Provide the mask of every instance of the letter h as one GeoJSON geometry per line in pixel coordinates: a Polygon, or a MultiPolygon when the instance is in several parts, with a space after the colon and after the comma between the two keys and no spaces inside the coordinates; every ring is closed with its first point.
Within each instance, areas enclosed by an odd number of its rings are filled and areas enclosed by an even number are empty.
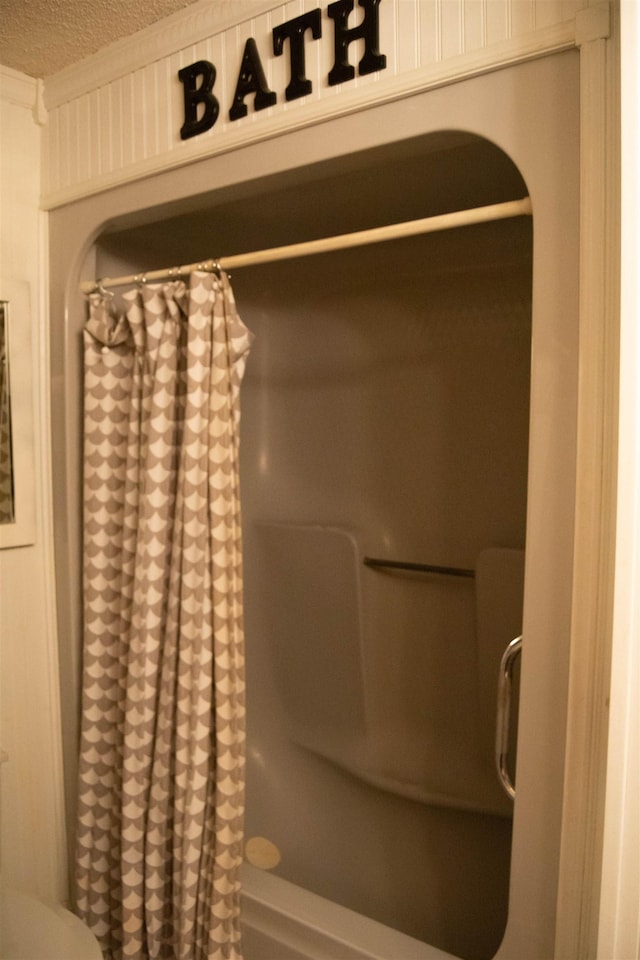
{"type": "Polygon", "coordinates": [[[328,6],[327,11],[330,18],[334,20],[334,64],[328,76],[328,85],[335,85],[354,78],[355,72],[348,59],[348,47],[355,39],[363,39],[365,44],[365,52],[358,65],[359,75],[369,74],[386,68],[386,57],[379,52],[379,34],[378,11],[380,0],[358,0],[359,4],[364,10],[364,17],[359,26],[349,29],[347,25],[349,16],[354,7],[354,0],[337,0],[328,6]]]}

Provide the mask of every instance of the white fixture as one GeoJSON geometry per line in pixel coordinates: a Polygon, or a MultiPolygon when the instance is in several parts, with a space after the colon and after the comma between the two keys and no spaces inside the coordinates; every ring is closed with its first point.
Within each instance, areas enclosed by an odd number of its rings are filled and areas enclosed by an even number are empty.
{"type": "MultiPolygon", "coordinates": [[[[46,904],[32,896],[11,888],[0,880],[0,960],[103,960],[102,952],[96,939],[80,919],[60,905],[46,904]]],[[[9,759],[7,752],[0,748],[0,766],[9,759]]]]}

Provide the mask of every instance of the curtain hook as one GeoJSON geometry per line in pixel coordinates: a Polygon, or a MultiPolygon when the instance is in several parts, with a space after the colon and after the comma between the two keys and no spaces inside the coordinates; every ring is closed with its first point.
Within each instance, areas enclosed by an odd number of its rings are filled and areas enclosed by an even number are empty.
{"type": "Polygon", "coordinates": [[[135,282],[142,288],[147,282],[146,273],[142,273],[135,275],[135,282]]]}
{"type": "Polygon", "coordinates": [[[113,291],[108,290],[104,287],[102,278],[98,278],[95,283],[92,293],[98,293],[99,296],[105,299],[109,299],[114,296],[113,291]]]}
{"type": "MultiPolygon", "coordinates": [[[[219,279],[221,280],[225,272],[222,266],[220,259],[216,258],[213,268],[215,271],[219,279]]],[[[226,275],[228,280],[231,281],[231,274],[227,273],[226,275]]]]}

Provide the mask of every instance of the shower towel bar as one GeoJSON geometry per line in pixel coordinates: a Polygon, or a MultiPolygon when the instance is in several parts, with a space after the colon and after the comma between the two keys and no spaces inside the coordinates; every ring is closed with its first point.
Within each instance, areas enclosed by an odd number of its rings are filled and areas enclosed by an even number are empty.
{"type": "Polygon", "coordinates": [[[511,799],[515,799],[515,787],[508,770],[509,741],[514,662],[517,655],[521,653],[523,638],[521,634],[509,643],[501,659],[499,675],[496,722],[495,762],[499,781],[506,793],[511,799]]]}
{"type": "Polygon", "coordinates": [[[200,269],[212,271],[216,269],[231,270],[319,253],[323,253],[395,239],[471,225],[528,215],[532,214],[532,205],[529,196],[521,199],[449,213],[300,243],[216,259],[212,259],[192,264],[114,278],[105,277],[95,281],[85,281],[80,284],[81,291],[86,294],[103,291],[107,288],[135,283],[166,279],[174,279],[200,269]]]}
{"type": "Polygon", "coordinates": [[[468,578],[475,578],[475,571],[471,569],[428,564],[367,557],[363,557],[363,561],[364,565],[374,568],[384,568],[399,569],[417,572],[423,572],[441,575],[468,578]]]}

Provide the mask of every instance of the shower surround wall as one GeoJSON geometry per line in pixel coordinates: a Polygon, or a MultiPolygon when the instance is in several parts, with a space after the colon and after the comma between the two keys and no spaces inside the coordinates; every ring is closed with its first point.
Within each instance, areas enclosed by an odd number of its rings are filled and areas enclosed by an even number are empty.
{"type": "Polygon", "coordinates": [[[246,321],[256,335],[243,391],[242,467],[249,706],[247,834],[268,837],[283,854],[277,875],[459,956],[490,957],[497,950],[506,924],[512,807],[498,784],[493,763],[496,687],[500,655],[522,626],[522,562],[525,531],[529,410],[531,225],[527,220],[431,237],[238,273],[236,291],[246,321]],[[477,569],[477,579],[365,569],[366,555],[477,569]]]}
{"type": "MultiPolygon", "coordinates": [[[[100,273],[147,269],[372,225],[358,220],[376,214],[375,192],[365,188],[372,169],[362,165],[363,191],[344,191],[338,217],[323,217],[324,202],[311,206],[314,185],[332,179],[313,165],[330,164],[334,184],[358,168],[357,151],[388,149],[388,178],[394,178],[394,161],[411,152],[415,138],[452,127],[489,137],[505,149],[522,171],[534,204],[533,377],[532,455],[529,466],[529,495],[536,506],[527,544],[531,598],[525,632],[538,638],[530,653],[530,679],[548,677],[527,694],[539,713],[525,711],[520,722],[519,798],[516,803],[510,918],[504,950],[552,955],[561,821],[565,816],[565,846],[589,857],[588,812],[569,813],[578,796],[591,795],[589,764],[577,790],[562,798],[563,748],[570,624],[603,624],[588,615],[598,595],[593,570],[603,571],[592,551],[580,551],[571,595],[576,402],[587,421],[602,419],[602,394],[575,393],[577,293],[577,63],[585,76],[580,102],[584,142],[605,144],[605,80],[609,7],[601,4],[497,1],[488,5],[381,0],[380,49],[388,57],[385,71],[329,89],[324,82],[333,54],[328,45],[314,45],[307,68],[314,87],[310,97],[255,112],[236,122],[223,117],[203,137],[179,142],[183,100],[176,71],[200,58],[219,65],[220,102],[228,103],[246,39],[253,36],[267,66],[267,84],[279,92],[286,87],[286,61],[266,54],[274,27],[309,9],[309,4],[235,1],[210,10],[210,4],[196,4],[189,14],[150,30],[144,65],[139,42],[125,43],[84,67],[66,71],[47,84],[48,107],[46,204],[53,210],[54,314],[67,317],[67,352],[54,342],[54,429],[61,440],[56,468],[60,624],[73,642],[64,648],[63,684],[68,697],[67,732],[73,731],[73,684],[77,671],[79,626],[77,553],[79,452],[76,443],[79,380],[73,344],[84,314],[76,283],[100,273]],[[174,236],[169,246],[151,229],[136,250],[109,248],[109,236],[198,207],[210,209],[206,231],[174,236]],[[275,218],[268,199],[289,187],[297,189],[275,218]],[[504,71],[498,68],[562,50],[566,53],[504,71]],[[233,228],[224,212],[243,212],[233,228]],[[549,489],[566,497],[548,502],[549,489]]],[[[592,269],[583,272],[581,320],[589,334],[580,343],[583,372],[611,359],[599,346],[603,262],[602,198],[599,194],[582,223],[581,243],[592,269]]],[[[479,203],[474,185],[466,187],[458,169],[451,192],[442,178],[423,214],[479,203]]],[[[580,538],[606,521],[607,508],[597,482],[589,498],[578,498],[580,538]]],[[[593,197],[607,159],[589,152],[582,166],[582,195],[593,197]]],[[[594,650],[591,626],[571,662],[580,675],[594,650]]],[[[581,929],[572,914],[581,892],[562,915],[570,939],[581,929]]],[[[577,449],[578,463],[594,457],[592,437],[577,449]]],[[[403,218],[400,202],[397,215],[381,209],[381,223],[403,218]]],[[[571,870],[564,868],[559,883],[572,891],[571,870]]],[[[582,759],[598,748],[586,738],[582,759]]],[[[360,570],[363,581],[387,576],[360,570]]],[[[570,746],[581,739],[572,721],[570,746]]],[[[241,274],[233,283],[241,291],[241,274]]]]}

